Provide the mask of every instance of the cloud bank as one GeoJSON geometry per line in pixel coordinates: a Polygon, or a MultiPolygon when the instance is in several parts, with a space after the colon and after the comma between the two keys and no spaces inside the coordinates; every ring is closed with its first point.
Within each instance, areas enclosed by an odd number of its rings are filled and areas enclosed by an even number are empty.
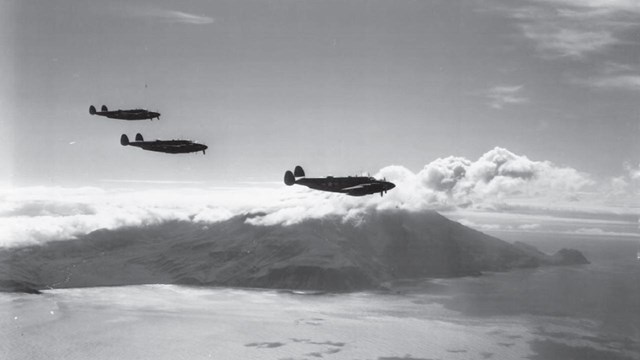
{"type": "MultiPolygon", "coordinates": [[[[41,187],[11,189],[0,191],[0,246],[12,246],[41,243],[52,240],[69,239],[99,229],[113,229],[125,226],[145,226],[171,220],[190,221],[204,226],[242,214],[254,214],[246,221],[253,225],[290,225],[304,220],[334,215],[342,216],[345,221],[358,222],[367,211],[375,210],[382,211],[398,209],[417,211],[428,209],[443,211],[490,212],[494,214],[507,214],[517,212],[521,223],[509,228],[524,231],[544,230],[540,223],[545,221],[541,214],[548,216],[574,216],[578,213],[591,217],[603,212],[616,213],[620,208],[602,205],[607,199],[595,201],[584,194],[610,194],[597,191],[599,186],[591,176],[571,168],[556,165],[548,161],[536,161],[497,146],[474,161],[461,157],[451,156],[434,160],[416,173],[400,165],[386,166],[374,176],[394,182],[397,186],[384,196],[350,197],[346,195],[314,191],[301,186],[288,187],[284,185],[202,189],[178,187],[159,190],[107,190],[89,187],[76,189],[41,187]]],[[[480,230],[500,230],[491,224],[467,222],[480,230]]],[[[578,226],[595,228],[598,223],[582,221],[578,226]]],[[[628,169],[627,183],[632,181],[636,169],[628,169]]],[[[637,217],[631,221],[637,228],[637,217]]],[[[590,234],[597,234],[597,230],[590,230],[590,234]]]]}

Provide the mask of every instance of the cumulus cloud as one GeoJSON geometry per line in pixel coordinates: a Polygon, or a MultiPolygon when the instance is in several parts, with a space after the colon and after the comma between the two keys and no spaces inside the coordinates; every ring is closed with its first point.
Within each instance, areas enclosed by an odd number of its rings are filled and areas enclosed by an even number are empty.
{"type": "Polygon", "coordinates": [[[609,194],[611,199],[617,199],[619,200],[628,199],[631,204],[638,200],[633,196],[640,194],[640,165],[636,166],[629,163],[624,163],[623,166],[624,170],[622,175],[610,178],[605,190],[609,194]]]}
{"type": "Polygon", "coordinates": [[[624,176],[618,176],[620,177],[615,177],[610,180],[610,183],[611,193],[617,195],[624,195],[626,194],[628,189],[629,183],[625,178],[624,176]]]}
{"type": "Polygon", "coordinates": [[[489,106],[495,109],[502,109],[507,105],[527,103],[529,99],[521,95],[523,88],[522,84],[517,86],[496,86],[491,88],[486,91],[486,96],[490,101],[489,106]]]}
{"type": "Polygon", "coordinates": [[[640,180],[640,163],[637,167],[627,163],[626,165],[625,163],[625,169],[627,172],[629,177],[633,180],[640,180]]]}
{"type": "Polygon", "coordinates": [[[523,195],[528,196],[567,194],[580,190],[594,183],[589,176],[574,169],[566,167],[559,167],[548,161],[533,161],[522,155],[517,155],[504,148],[497,147],[483,155],[476,161],[453,157],[438,159],[428,164],[417,174],[427,191],[446,193],[449,204],[458,206],[482,203],[488,200],[505,198],[511,196],[523,195]]]}

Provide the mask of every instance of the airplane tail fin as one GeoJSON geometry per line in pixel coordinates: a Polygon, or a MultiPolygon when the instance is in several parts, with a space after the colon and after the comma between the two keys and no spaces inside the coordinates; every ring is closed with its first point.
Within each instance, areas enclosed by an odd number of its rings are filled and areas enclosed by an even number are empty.
{"type": "Polygon", "coordinates": [[[121,137],[120,141],[123,146],[129,145],[129,140],[126,134],[122,134],[121,137]]]}
{"type": "Polygon", "coordinates": [[[295,179],[294,175],[291,171],[287,171],[285,172],[284,181],[287,186],[290,186],[294,184],[295,183],[295,179]]]}
{"type": "Polygon", "coordinates": [[[101,110],[103,112],[108,112],[108,109],[106,105],[102,105],[101,110]]]}
{"type": "Polygon", "coordinates": [[[298,177],[305,177],[305,174],[303,168],[300,166],[296,166],[294,170],[294,171],[293,175],[297,178],[298,177]]]}
{"type": "Polygon", "coordinates": [[[89,109],[89,113],[92,115],[94,115],[96,113],[96,109],[92,104],[89,109]]]}
{"type": "Polygon", "coordinates": [[[144,141],[143,136],[139,133],[137,133],[135,139],[135,141],[144,141]]]}

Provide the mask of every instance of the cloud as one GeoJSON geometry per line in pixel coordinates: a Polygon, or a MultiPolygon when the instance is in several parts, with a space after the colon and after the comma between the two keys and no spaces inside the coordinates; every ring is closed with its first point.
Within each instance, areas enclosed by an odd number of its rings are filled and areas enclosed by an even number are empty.
{"type": "Polygon", "coordinates": [[[536,230],[541,228],[541,225],[539,224],[522,224],[518,226],[517,229],[521,230],[526,231],[536,230]]]}
{"type": "Polygon", "coordinates": [[[464,203],[475,202],[483,202],[484,200],[522,194],[527,195],[573,193],[594,183],[589,176],[571,168],[557,166],[547,161],[533,161],[522,155],[517,155],[504,148],[496,147],[473,162],[458,158],[451,158],[439,159],[427,165],[418,175],[422,177],[428,176],[433,177],[433,172],[441,172],[448,183],[449,193],[455,201],[464,203]]]}
{"type": "Polygon", "coordinates": [[[175,184],[184,185],[193,185],[204,184],[204,181],[187,181],[165,180],[159,180],[137,179],[102,179],[102,182],[113,183],[117,183],[140,184],[156,184],[177,185],[175,184]]]}
{"type": "Polygon", "coordinates": [[[200,25],[213,23],[214,19],[208,16],[196,15],[178,11],[172,11],[168,10],[164,11],[158,12],[155,16],[159,18],[168,22],[182,23],[200,25]]]}
{"type": "Polygon", "coordinates": [[[640,165],[637,166],[639,167],[634,167],[630,165],[627,165],[627,170],[629,173],[630,178],[636,180],[640,180],[640,165]]]}
{"type": "Polygon", "coordinates": [[[271,207],[266,215],[253,217],[250,222],[256,225],[291,224],[306,218],[321,218],[329,214],[337,214],[356,221],[363,212],[373,209],[384,211],[390,209],[404,209],[412,211],[427,209],[449,211],[460,208],[471,209],[499,209],[498,203],[531,199],[544,202],[550,199],[556,202],[576,195],[596,183],[588,175],[571,168],[557,166],[549,161],[533,161],[522,155],[515,154],[503,148],[496,147],[474,161],[461,157],[451,156],[434,160],[415,173],[402,166],[394,165],[383,168],[374,177],[384,178],[396,184],[396,188],[386,194],[383,198],[376,196],[357,198],[334,194],[301,190],[297,197],[281,199],[279,206],[271,207]]]}
{"type": "MultiPolygon", "coordinates": [[[[352,197],[341,194],[314,191],[301,186],[288,187],[283,184],[276,186],[256,185],[232,188],[188,188],[189,184],[175,184],[169,188],[133,190],[123,188],[110,190],[91,187],[77,188],[39,187],[0,189],[0,246],[14,246],[26,244],[37,244],[53,240],[68,239],[100,229],[113,229],[126,226],[147,226],[171,220],[189,221],[207,224],[226,220],[241,214],[249,215],[247,223],[257,226],[294,224],[307,219],[320,219],[329,215],[341,216],[344,221],[358,224],[367,212],[401,209],[415,211],[429,209],[452,213],[465,211],[463,219],[472,219],[469,214],[516,214],[516,217],[494,216],[476,223],[474,227],[486,231],[531,231],[546,230],[542,224],[550,223],[550,218],[562,217],[574,225],[595,224],[618,228],[629,225],[626,215],[613,215],[614,222],[609,221],[606,214],[612,209],[598,206],[604,202],[589,202],[590,197],[605,196],[608,192],[599,192],[596,182],[588,175],[572,168],[559,166],[547,161],[536,161],[497,146],[475,160],[454,156],[435,159],[416,172],[399,165],[386,166],[374,176],[394,182],[397,187],[383,196],[352,197]],[[580,222],[580,215],[588,220],[580,222]]],[[[637,228],[637,216],[632,218],[633,228],[637,228]]],[[[636,168],[627,170],[635,175],[636,168]]]]}
{"type": "Polygon", "coordinates": [[[478,224],[469,220],[465,219],[461,219],[457,221],[463,225],[477,230],[484,231],[499,231],[504,229],[504,227],[498,224],[478,224]]]}
{"type": "Polygon", "coordinates": [[[631,237],[634,238],[640,238],[640,233],[624,232],[618,232],[606,231],[602,229],[598,228],[579,228],[579,229],[563,232],[567,234],[578,235],[601,236],[631,237]]]}
{"type": "Polygon", "coordinates": [[[640,7],[637,1],[577,0],[539,0],[527,2],[528,6],[519,5],[515,8],[503,9],[519,22],[520,27],[524,36],[535,43],[538,50],[546,57],[567,57],[575,59],[581,59],[590,54],[603,52],[614,45],[626,43],[623,37],[626,30],[639,25],[636,19],[640,11],[640,7]]]}
{"type": "Polygon", "coordinates": [[[536,42],[539,49],[547,54],[555,54],[564,57],[570,57],[579,58],[590,52],[594,52],[602,50],[611,45],[616,43],[617,41],[610,30],[590,30],[585,26],[577,26],[573,28],[568,28],[564,25],[534,23],[522,25],[522,29],[526,37],[536,42]]]}
{"type": "Polygon", "coordinates": [[[208,16],[192,14],[180,11],[148,7],[146,8],[138,7],[136,8],[132,7],[127,10],[127,14],[134,17],[145,18],[168,23],[179,23],[197,25],[202,25],[214,23],[214,18],[208,16]]]}
{"type": "Polygon", "coordinates": [[[623,11],[634,12],[640,13],[640,4],[635,0],[538,0],[539,2],[543,2],[555,4],[562,4],[564,5],[590,9],[592,12],[605,13],[611,13],[623,11]]]}
{"type": "MultiPolygon", "coordinates": [[[[517,3],[497,0],[502,3],[498,10],[515,20],[516,24],[524,38],[534,44],[538,54],[547,59],[567,59],[580,62],[596,71],[587,75],[567,75],[572,83],[602,90],[611,90],[640,91],[640,73],[634,58],[628,56],[637,50],[637,41],[633,36],[640,28],[640,2],[633,0],[529,0],[517,3]]],[[[493,107],[499,108],[500,103],[495,103],[493,107]]]]}
{"type": "Polygon", "coordinates": [[[496,86],[487,90],[486,93],[486,97],[490,99],[489,106],[495,109],[502,109],[504,106],[514,104],[520,104],[525,103],[529,101],[529,99],[520,95],[523,88],[522,84],[517,86],[496,86]]]}
{"type": "Polygon", "coordinates": [[[624,171],[622,175],[610,178],[606,188],[610,199],[629,199],[633,203],[636,199],[633,197],[640,194],[640,165],[636,166],[627,162],[623,164],[624,171]]]}
{"type": "Polygon", "coordinates": [[[618,176],[620,177],[615,177],[610,180],[610,186],[612,194],[617,195],[623,195],[623,196],[627,194],[629,183],[625,178],[624,176],[618,176]]]}
{"type": "Polygon", "coordinates": [[[628,74],[624,75],[604,76],[591,78],[585,80],[580,78],[574,81],[579,84],[583,84],[591,87],[603,89],[616,89],[636,91],[640,91],[640,74],[628,74]]]}
{"type": "Polygon", "coordinates": [[[355,198],[345,199],[340,195],[309,191],[304,188],[290,188],[283,185],[278,188],[259,187],[249,188],[211,188],[207,189],[187,188],[146,189],[137,191],[126,189],[105,190],[98,188],[84,188],[34,187],[0,190],[0,246],[14,246],[28,244],[38,244],[53,240],[70,239],[100,229],[113,229],[129,226],[146,226],[173,220],[212,223],[223,221],[240,214],[255,214],[249,222],[256,225],[291,224],[310,218],[319,218],[332,214],[344,215],[345,219],[356,216],[361,205],[355,198]]]}
{"type": "Polygon", "coordinates": [[[32,187],[0,191],[0,246],[29,243],[39,243],[51,240],[72,238],[99,229],[112,229],[125,226],[142,226],[154,224],[169,220],[202,221],[223,220],[230,217],[229,213],[211,206],[207,203],[211,194],[190,190],[175,191],[173,190],[136,192],[127,190],[109,191],[97,188],[84,188],[72,189],[52,187],[32,187]]]}

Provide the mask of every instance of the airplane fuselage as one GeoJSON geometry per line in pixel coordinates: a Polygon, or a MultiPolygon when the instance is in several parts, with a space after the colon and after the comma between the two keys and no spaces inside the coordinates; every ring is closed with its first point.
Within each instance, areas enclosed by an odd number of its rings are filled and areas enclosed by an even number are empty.
{"type": "Polygon", "coordinates": [[[103,104],[101,111],[97,111],[95,107],[92,105],[89,110],[90,115],[97,115],[102,116],[113,119],[126,120],[151,120],[155,118],[159,119],[161,114],[157,112],[147,111],[149,110],[141,109],[121,110],[109,111],[107,107],[103,104]]]}
{"type": "Polygon", "coordinates": [[[128,137],[124,134],[121,137],[121,145],[138,147],[144,150],[151,151],[175,154],[197,152],[202,151],[204,155],[208,145],[201,144],[188,140],[165,140],[145,141],[141,134],[137,133],[135,141],[129,141],[128,137]]]}
{"type": "Polygon", "coordinates": [[[123,120],[150,120],[155,118],[159,118],[160,114],[156,112],[153,112],[145,110],[118,110],[116,111],[100,112],[96,112],[95,114],[109,118],[123,120]]]}
{"type": "Polygon", "coordinates": [[[378,180],[372,177],[357,176],[341,177],[309,178],[302,176],[296,177],[291,173],[285,175],[285,184],[290,185],[296,184],[306,186],[315,190],[342,193],[352,196],[362,196],[379,193],[382,194],[395,187],[395,184],[382,180],[378,180]]]}
{"type": "Polygon", "coordinates": [[[128,145],[138,147],[144,149],[144,150],[160,152],[176,154],[183,153],[187,153],[203,151],[203,152],[208,148],[206,145],[195,143],[190,141],[182,140],[158,140],[156,141],[130,142],[128,145]]]}

